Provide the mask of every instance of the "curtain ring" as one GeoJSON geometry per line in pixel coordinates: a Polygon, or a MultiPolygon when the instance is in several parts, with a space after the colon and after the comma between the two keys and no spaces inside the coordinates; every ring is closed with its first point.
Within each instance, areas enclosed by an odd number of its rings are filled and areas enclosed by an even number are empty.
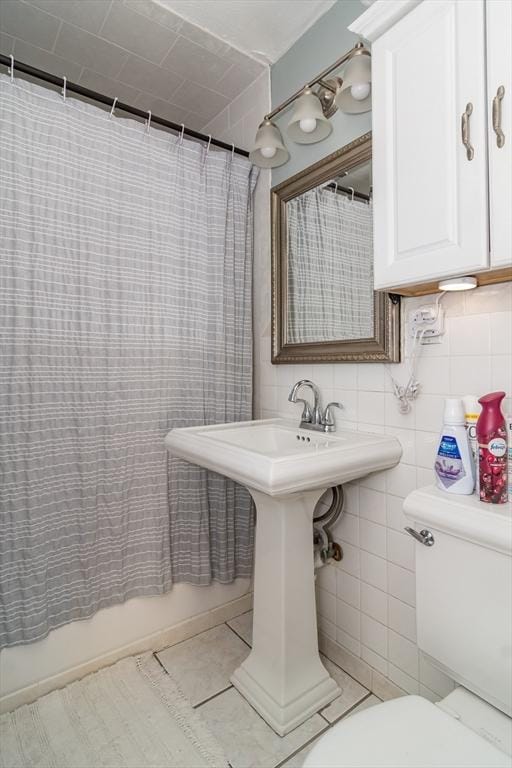
{"type": "Polygon", "coordinates": [[[152,113],[149,109],[148,113],[148,117],[146,125],[146,133],[148,134],[150,130],[150,129],[152,113]]]}
{"type": "Polygon", "coordinates": [[[337,181],[334,182],[335,188],[335,194],[339,193],[338,192],[338,185],[337,181]]]}
{"type": "Polygon", "coordinates": [[[232,144],[231,156],[232,162],[234,157],[235,151],[235,146],[233,142],[232,144]]]}
{"type": "Polygon", "coordinates": [[[354,200],[355,191],[353,187],[348,187],[348,189],[350,189],[352,194],[351,195],[351,202],[355,201],[354,200]]]}
{"type": "Polygon", "coordinates": [[[182,126],[181,134],[180,132],[179,144],[181,147],[183,140],[185,128],[185,126],[182,122],[181,126],[182,126]]]}
{"type": "Polygon", "coordinates": [[[109,116],[109,119],[112,119],[118,99],[116,96],[113,101],[109,116]]]}
{"type": "Polygon", "coordinates": [[[66,101],[66,89],[68,80],[66,76],[64,75],[62,79],[62,97],[63,101],[66,101]]]}
{"type": "Polygon", "coordinates": [[[14,57],[11,53],[9,56],[11,63],[9,70],[11,84],[14,84],[14,57]]]}

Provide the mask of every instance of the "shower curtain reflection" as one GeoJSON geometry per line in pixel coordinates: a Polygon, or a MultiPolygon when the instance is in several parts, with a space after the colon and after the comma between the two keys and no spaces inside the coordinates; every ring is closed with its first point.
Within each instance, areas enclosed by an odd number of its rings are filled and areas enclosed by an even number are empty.
{"type": "Polygon", "coordinates": [[[372,204],[348,198],[338,192],[338,183],[331,182],[301,194],[287,202],[288,242],[288,282],[289,310],[287,320],[287,338],[289,343],[300,344],[322,341],[357,340],[371,338],[374,332],[372,204]]]}

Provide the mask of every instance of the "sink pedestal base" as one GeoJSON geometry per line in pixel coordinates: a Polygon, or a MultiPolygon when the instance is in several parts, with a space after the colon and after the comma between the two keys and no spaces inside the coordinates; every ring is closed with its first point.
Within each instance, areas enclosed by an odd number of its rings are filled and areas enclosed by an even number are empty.
{"type": "Polygon", "coordinates": [[[325,489],[274,497],[249,489],[257,508],[255,559],[253,642],[251,654],[234,673],[231,682],[275,731],[282,737],[340,694],[340,690],[320,661],[318,647],[314,579],[314,564],[312,520],[315,505],[325,489]]]}

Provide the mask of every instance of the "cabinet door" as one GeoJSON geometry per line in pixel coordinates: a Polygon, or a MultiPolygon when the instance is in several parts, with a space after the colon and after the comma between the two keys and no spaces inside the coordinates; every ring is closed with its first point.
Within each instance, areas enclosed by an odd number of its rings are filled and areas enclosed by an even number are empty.
{"type": "Polygon", "coordinates": [[[485,66],[484,0],[425,0],[372,44],[373,108],[375,288],[391,288],[485,270],[489,264],[485,66]],[[462,141],[462,115],[470,103],[473,109],[467,119],[469,139],[474,152],[471,160],[462,141]]]}
{"type": "Polygon", "coordinates": [[[487,37],[489,140],[490,208],[490,233],[491,267],[504,267],[512,265],[512,76],[512,2],[508,0],[487,0],[487,37]]]}

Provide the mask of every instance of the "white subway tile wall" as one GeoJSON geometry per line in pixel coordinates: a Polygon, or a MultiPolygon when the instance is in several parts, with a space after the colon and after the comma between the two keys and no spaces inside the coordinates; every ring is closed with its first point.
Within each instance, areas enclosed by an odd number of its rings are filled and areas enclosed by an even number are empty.
{"type": "MultiPolygon", "coordinates": [[[[269,72],[267,68],[263,73],[256,77],[256,79],[208,123],[201,129],[204,133],[213,135],[217,138],[245,149],[251,150],[257,129],[262,117],[269,110],[269,72]]],[[[270,181],[270,172],[262,172],[261,177],[261,182],[258,186],[268,188],[270,181]]],[[[263,199],[256,204],[263,217],[265,215],[264,207],[267,203],[267,199],[263,199]]],[[[263,232],[263,227],[258,227],[257,231],[263,232]]]]}
{"type": "MultiPolygon", "coordinates": [[[[439,344],[422,347],[418,370],[421,392],[410,414],[400,415],[385,366],[378,364],[270,365],[270,316],[258,317],[258,311],[270,312],[270,256],[261,252],[267,265],[256,264],[257,274],[265,277],[256,287],[257,294],[268,293],[256,303],[255,327],[262,333],[255,339],[259,350],[255,373],[255,396],[256,418],[283,415],[299,418],[298,408],[287,403],[287,395],[293,383],[301,378],[311,378],[319,385],[323,399],[339,399],[346,408],[336,414],[339,429],[357,429],[395,435],[402,444],[403,453],[400,465],[386,472],[376,473],[346,486],[345,514],[332,531],[345,552],[342,561],[322,568],[317,577],[319,631],[347,652],[372,668],[372,679],[376,684],[383,676],[407,693],[420,693],[435,702],[453,689],[453,682],[423,658],[416,645],[415,582],[415,552],[413,539],[404,532],[403,499],[414,489],[434,482],[432,469],[445,398],[502,389],[512,395],[512,283],[480,288],[465,295],[445,295],[442,301],[447,313],[445,334],[439,344]]],[[[431,302],[431,297],[402,300],[403,317],[413,308],[431,302]]],[[[404,381],[408,376],[408,360],[393,367],[393,374],[404,381]]],[[[507,401],[507,412],[512,413],[511,397],[507,401]]]]}
{"type": "Polygon", "coordinates": [[[360,580],[339,569],[322,568],[321,571],[325,570],[329,571],[333,570],[337,570],[336,589],[336,595],[342,600],[356,608],[360,608],[361,596],[361,584],[360,580]]]}

